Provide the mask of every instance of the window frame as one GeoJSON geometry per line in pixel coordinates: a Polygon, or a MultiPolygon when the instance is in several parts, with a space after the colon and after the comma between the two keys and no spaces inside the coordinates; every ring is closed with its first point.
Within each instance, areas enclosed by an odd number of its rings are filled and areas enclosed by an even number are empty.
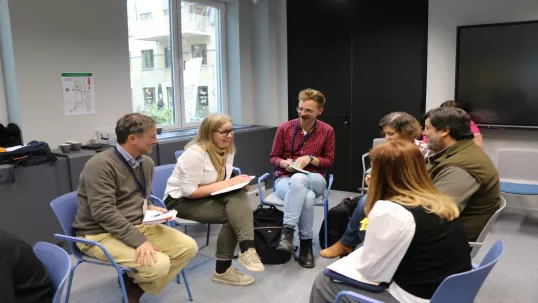
{"type": "Polygon", "coordinates": [[[217,91],[220,91],[221,102],[219,104],[219,113],[228,114],[227,70],[226,61],[227,63],[226,44],[226,4],[215,0],[192,0],[187,1],[177,0],[170,0],[170,16],[171,36],[172,62],[173,70],[172,77],[173,89],[174,96],[175,116],[175,123],[161,126],[165,131],[198,127],[201,122],[186,123],[184,93],[183,64],[184,63],[182,44],[181,11],[181,2],[185,2],[211,6],[219,9],[217,34],[216,36],[219,56],[217,56],[217,74],[220,75],[220,82],[217,78],[217,91]]]}
{"type": "Polygon", "coordinates": [[[155,58],[154,49],[145,49],[140,51],[141,52],[141,56],[142,62],[141,70],[151,70],[155,69],[155,58]],[[152,61],[152,66],[150,67],[145,67],[145,58],[144,53],[147,52],[151,54],[151,59],[152,57],[151,63],[152,61]]]}

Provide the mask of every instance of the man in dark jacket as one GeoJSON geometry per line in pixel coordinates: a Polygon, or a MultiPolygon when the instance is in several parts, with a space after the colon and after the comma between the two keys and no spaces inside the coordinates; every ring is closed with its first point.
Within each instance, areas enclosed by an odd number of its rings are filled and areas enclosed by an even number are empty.
{"type": "Polygon", "coordinates": [[[54,295],[54,290],[46,269],[34,253],[31,246],[15,236],[10,234],[5,231],[0,229],[0,302],[5,303],[45,303],[52,302],[54,295]]]}

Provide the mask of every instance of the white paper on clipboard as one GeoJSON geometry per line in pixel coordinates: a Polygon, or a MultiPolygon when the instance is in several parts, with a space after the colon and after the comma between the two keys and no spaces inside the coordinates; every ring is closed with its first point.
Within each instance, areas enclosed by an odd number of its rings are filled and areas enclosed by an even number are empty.
{"type": "Polygon", "coordinates": [[[244,187],[250,183],[250,181],[255,178],[255,176],[250,176],[251,178],[251,180],[246,182],[245,182],[228,187],[212,193],[210,194],[213,196],[229,192],[235,190],[240,189],[244,187]]]}

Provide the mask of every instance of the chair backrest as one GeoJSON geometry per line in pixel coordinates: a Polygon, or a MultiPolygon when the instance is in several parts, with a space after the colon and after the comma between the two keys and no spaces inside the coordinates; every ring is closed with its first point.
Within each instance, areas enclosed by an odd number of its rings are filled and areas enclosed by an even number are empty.
{"type": "MultiPolygon", "coordinates": [[[[63,195],[53,200],[50,204],[53,210],[61,225],[65,235],[70,236],[75,236],[75,230],[72,226],[78,209],[78,203],[77,192],[75,191],[63,195]]],[[[73,255],[78,258],[82,258],[83,255],[73,241],[67,241],[73,255]]]]}
{"type": "Polygon", "coordinates": [[[499,239],[488,252],[486,256],[477,269],[462,273],[451,275],[444,280],[433,295],[430,301],[432,303],[473,302],[477,294],[488,275],[492,269],[501,257],[504,251],[504,242],[499,239]]]}
{"type": "Polygon", "coordinates": [[[53,303],[60,303],[64,286],[70,270],[71,264],[69,255],[61,248],[52,244],[44,242],[37,242],[33,248],[34,252],[38,258],[45,267],[47,271],[54,288],[55,292],[53,303]]]}
{"type": "Polygon", "coordinates": [[[380,144],[384,143],[388,141],[386,138],[376,138],[373,140],[373,144],[372,147],[374,147],[380,144]]]}
{"type": "MultiPolygon", "coordinates": [[[[478,243],[483,243],[487,235],[492,228],[493,225],[497,218],[506,206],[506,202],[505,198],[501,196],[500,205],[499,209],[491,216],[487,223],[484,227],[476,241],[478,243]]],[[[474,258],[478,252],[480,248],[481,247],[474,247],[471,252],[471,258],[474,258]]]]}
{"type": "Polygon", "coordinates": [[[171,176],[176,164],[166,164],[168,165],[163,165],[155,167],[154,175],[152,183],[152,191],[153,195],[154,195],[160,199],[163,199],[167,183],[168,178],[171,176]]]}
{"type": "Polygon", "coordinates": [[[176,163],[178,159],[184,152],[184,150],[177,150],[176,152],[175,150],[175,154],[174,152],[176,163]]]}

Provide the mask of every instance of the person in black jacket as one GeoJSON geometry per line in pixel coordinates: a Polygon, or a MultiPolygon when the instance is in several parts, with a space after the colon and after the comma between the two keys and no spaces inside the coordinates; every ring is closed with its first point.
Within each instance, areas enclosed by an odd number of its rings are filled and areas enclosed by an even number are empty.
{"type": "Polygon", "coordinates": [[[45,267],[36,256],[31,246],[15,236],[0,229],[0,302],[5,303],[45,303],[52,302],[54,295],[54,289],[45,267]]]}

